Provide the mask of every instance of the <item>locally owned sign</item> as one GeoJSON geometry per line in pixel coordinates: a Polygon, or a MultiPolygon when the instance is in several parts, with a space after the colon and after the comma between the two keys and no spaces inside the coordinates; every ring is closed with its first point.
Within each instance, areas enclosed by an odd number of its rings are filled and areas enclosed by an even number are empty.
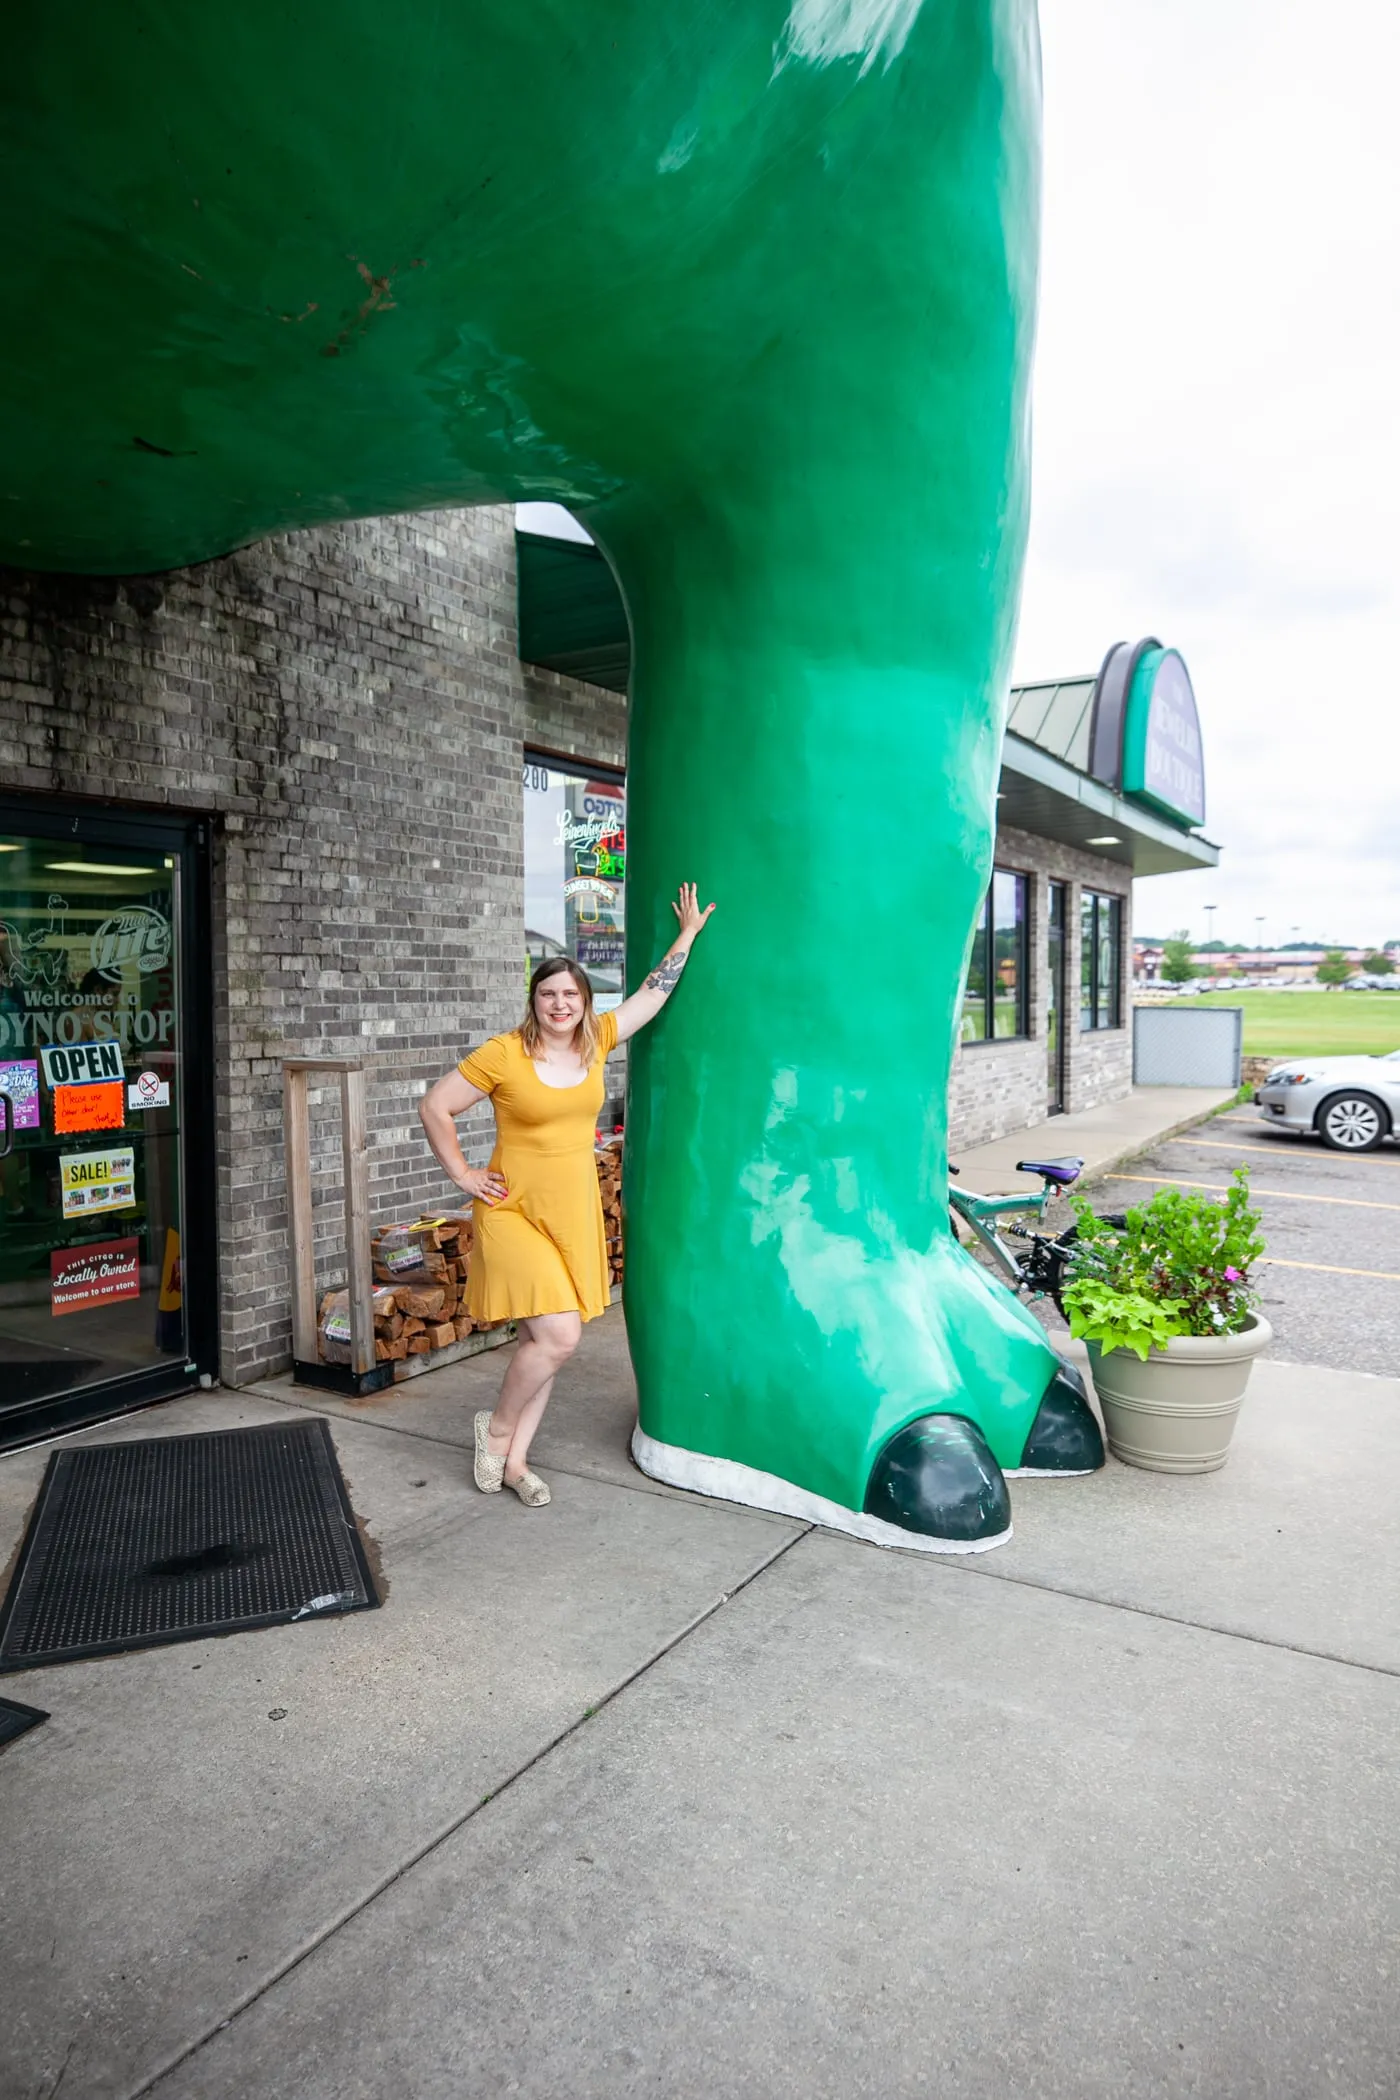
{"type": "Polygon", "coordinates": [[[65,1218],[134,1207],[134,1150],[126,1147],[108,1151],[63,1155],[60,1159],[62,1213],[65,1218]]]}
{"type": "Polygon", "coordinates": [[[124,1072],[121,1044],[114,1039],[43,1047],[41,1051],[45,1080],[50,1087],[103,1083],[123,1080],[124,1072]]]}
{"type": "Polygon", "coordinates": [[[51,1256],[51,1310],[55,1317],[140,1296],[139,1240],[132,1237],[53,1252],[51,1256]]]}

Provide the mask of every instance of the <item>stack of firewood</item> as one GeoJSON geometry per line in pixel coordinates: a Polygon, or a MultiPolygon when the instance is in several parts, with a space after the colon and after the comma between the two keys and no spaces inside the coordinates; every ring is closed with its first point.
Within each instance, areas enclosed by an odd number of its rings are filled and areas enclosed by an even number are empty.
{"type": "Polygon", "coordinates": [[[618,1137],[596,1148],[596,1159],[602,1205],[610,1287],[622,1282],[623,1257],[621,1203],[622,1157],[622,1138],[618,1137]]]}
{"type": "Polygon", "coordinates": [[[412,1226],[385,1226],[374,1233],[372,1243],[373,1274],[376,1288],[375,1353],[377,1361],[396,1361],[441,1350],[471,1334],[474,1323],[462,1307],[472,1235],[469,1213],[418,1219],[412,1226]],[[377,1302],[386,1294],[392,1298],[392,1311],[381,1317],[377,1302]]]}

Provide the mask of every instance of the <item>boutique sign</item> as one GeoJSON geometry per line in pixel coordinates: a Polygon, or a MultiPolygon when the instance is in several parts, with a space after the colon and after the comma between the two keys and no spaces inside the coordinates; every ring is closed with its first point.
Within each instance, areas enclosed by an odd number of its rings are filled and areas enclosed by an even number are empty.
{"type": "Polygon", "coordinates": [[[1176,651],[1159,647],[1146,652],[1137,665],[1130,690],[1124,730],[1122,791],[1148,802],[1169,817],[1195,827],[1205,820],[1205,799],[1202,742],[1194,694],[1184,662],[1176,651]]]}
{"type": "Polygon", "coordinates": [[[1099,778],[1183,828],[1195,828],[1205,821],[1203,746],[1194,691],[1182,656],[1151,637],[1135,644],[1119,643],[1110,651],[1099,674],[1094,699],[1090,770],[1099,778]]]}

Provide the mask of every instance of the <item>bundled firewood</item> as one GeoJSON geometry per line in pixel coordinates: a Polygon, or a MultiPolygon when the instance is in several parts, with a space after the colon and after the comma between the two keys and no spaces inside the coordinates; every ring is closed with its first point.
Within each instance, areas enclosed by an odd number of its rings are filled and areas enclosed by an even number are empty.
{"type": "Polygon", "coordinates": [[[622,1281],[623,1259],[621,1202],[622,1166],[622,1138],[618,1136],[596,1148],[596,1160],[602,1206],[610,1286],[616,1286],[622,1281]]]}
{"type": "MultiPolygon", "coordinates": [[[[372,1235],[374,1349],[376,1361],[385,1362],[432,1354],[468,1337],[476,1326],[465,1310],[465,1289],[472,1237],[471,1214],[457,1213],[379,1227],[372,1235]]],[[[326,1361],[349,1361],[348,1293],[332,1292],[322,1301],[321,1354],[326,1361]]]]}

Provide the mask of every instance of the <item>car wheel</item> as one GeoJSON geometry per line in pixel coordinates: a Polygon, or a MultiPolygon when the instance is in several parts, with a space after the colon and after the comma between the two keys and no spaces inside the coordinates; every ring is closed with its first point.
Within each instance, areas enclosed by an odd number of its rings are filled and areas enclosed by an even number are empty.
{"type": "Polygon", "coordinates": [[[1350,1152],[1368,1152],[1377,1148],[1387,1133],[1387,1121],[1384,1111],[1370,1096],[1358,1093],[1343,1093],[1330,1098],[1319,1111],[1316,1127],[1324,1145],[1332,1149],[1350,1152]]]}

